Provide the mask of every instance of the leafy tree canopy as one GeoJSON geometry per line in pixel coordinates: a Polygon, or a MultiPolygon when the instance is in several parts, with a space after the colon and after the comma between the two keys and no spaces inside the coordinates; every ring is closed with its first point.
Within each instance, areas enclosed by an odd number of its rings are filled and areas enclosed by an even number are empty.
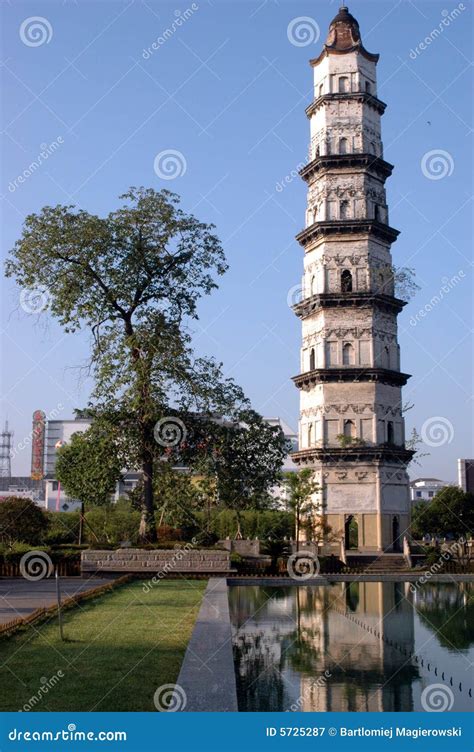
{"type": "Polygon", "coordinates": [[[17,541],[36,545],[41,543],[48,527],[48,521],[47,517],[40,508],[31,499],[20,497],[11,496],[3,500],[0,505],[0,541],[10,547],[17,541]]]}
{"type": "Polygon", "coordinates": [[[15,245],[6,264],[6,274],[13,277],[22,288],[47,288],[50,299],[50,310],[67,332],[85,329],[92,334],[91,365],[95,386],[90,407],[105,421],[121,428],[127,438],[128,467],[140,465],[143,475],[142,517],[140,525],[142,538],[154,539],[153,476],[155,458],[162,452],[153,434],[156,421],[170,413],[170,406],[179,411],[217,412],[226,415],[248,404],[240,388],[222,374],[222,366],[212,359],[195,357],[185,327],[188,320],[197,318],[197,301],[216,287],[215,277],[224,273],[227,268],[222,247],[213,229],[179,208],[179,197],[165,190],[132,188],[122,197],[123,205],[103,218],[69,206],[46,207],[39,213],[26,217],[22,235],[15,245]]]}
{"type": "Polygon", "coordinates": [[[297,472],[286,472],[284,478],[284,483],[287,491],[288,507],[293,512],[295,519],[295,539],[299,542],[301,529],[305,529],[311,539],[316,539],[328,533],[330,529],[324,521],[318,503],[315,499],[315,495],[320,489],[315,477],[314,471],[310,468],[305,468],[297,472]]]}
{"type": "Polygon", "coordinates": [[[87,431],[74,433],[69,443],[58,449],[56,464],[56,476],[63,486],[68,495],[83,502],[87,506],[97,506],[109,503],[117,481],[121,478],[123,465],[123,453],[120,448],[119,436],[102,430],[100,422],[93,422],[91,426],[87,431]]]}
{"type": "Polygon", "coordinates": [[[431,502],[421,502],[414,507],[412,518],[412,535],[420,538],[427,534],[433,535],[462,537],[467,538],[474,531],[474,494],[466,493],[460,488],[455,486],[448,486],[437,493],[431,502]]]}

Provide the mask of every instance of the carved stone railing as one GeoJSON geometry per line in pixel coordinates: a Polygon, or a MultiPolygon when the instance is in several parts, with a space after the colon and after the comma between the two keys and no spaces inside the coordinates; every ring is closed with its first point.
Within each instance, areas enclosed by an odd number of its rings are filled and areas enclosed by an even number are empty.
{"type": "Polygon", "coordinates": [[[231,571],[230,555],[228,551],[197,549],[189,549],[184,542],[182,548],[162,550],[127,549],[109,550],[86,550],[81,553],[81,572],[120,572],[125,573],[140,572],[152,575],[159,573],[167,574],[178,573],[226,573],[231,571]]]}

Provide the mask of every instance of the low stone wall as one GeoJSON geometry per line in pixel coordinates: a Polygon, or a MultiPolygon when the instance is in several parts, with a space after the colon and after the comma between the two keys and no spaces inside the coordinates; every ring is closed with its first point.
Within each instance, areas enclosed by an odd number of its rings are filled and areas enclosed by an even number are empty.
{"type": "Polygon", "coordinates": [[[228,538],[217,542],[219,546],[226,549],[230,552],[239,554],[243,556],[258,556],[260,553],[260,541],[256,539],[230,539],[228,538]]]}
{"type": "Polygon", "coordinates": [[[150,574],[163,573],[227,573],[231,571],[230,556],[228,552],[215,550],[191,550],[184,548],[161,550],[128,549],[106,550],[91,550],[83,551],[81,555],[81,572],[104,572],[104,571],[125,573],[142,572],[150,574]]]}

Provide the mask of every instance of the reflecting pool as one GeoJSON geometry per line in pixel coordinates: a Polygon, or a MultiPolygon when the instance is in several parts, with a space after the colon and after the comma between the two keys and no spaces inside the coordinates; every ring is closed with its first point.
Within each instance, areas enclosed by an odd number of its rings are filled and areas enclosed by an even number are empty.
{"type": "Polygon", "coordinates": [[[474,646],[474,586],[470,583],[427,584],[417,588],[405,582],[347,582],[324,586],[230,586],[229,591],[234,657],[240,711],[411,711],[439,708],[456,711],[472,711],[474,646]]]}

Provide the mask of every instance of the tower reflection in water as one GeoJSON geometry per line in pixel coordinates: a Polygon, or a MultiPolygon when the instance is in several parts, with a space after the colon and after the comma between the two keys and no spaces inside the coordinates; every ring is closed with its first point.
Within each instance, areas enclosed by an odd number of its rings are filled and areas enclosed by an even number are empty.
{"type": "MultiPolygon", "coordinates": [[[[419,709],[420,688],[437,678],[427,676],[427,669],[415,661],[415,622],[428,630],[428,652],[441,660],[445,647],[438,635],[439,622],[447,605],[455,610],[459,603],[467,608],[469,603],[468,586],[437,586],[412,593],[409,583],[352,582],[318,587],[232,587],[229,592],[240,711],[410,711],[419,709]],[[414,611],[414,598],[418,612],[414,611]]],[[[462,624],[466,624],[466,614],[458,620],[460,652],[472,645],[472,635],[463,632],[462,624]]],[[[456,644],[449,649],[456,651],[456,644]]]]}

